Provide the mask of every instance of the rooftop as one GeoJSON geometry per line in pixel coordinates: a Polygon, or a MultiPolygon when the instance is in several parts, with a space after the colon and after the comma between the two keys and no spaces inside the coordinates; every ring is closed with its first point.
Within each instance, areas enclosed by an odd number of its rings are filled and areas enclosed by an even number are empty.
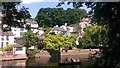
{"type": "Polygon", "coordinates": [[[27,22],[25,23],[36,24],[38,23],[34,20],[32,20],[29,19],[25,21],[27,22]]]}
{"type": "Polygon", "coordinates": [[[13,36],[14,34],[10,31],[2,31],[4,32],[0,32],[0,36],[1,35],[13,36]]]}
{"type": "Polygon", "coordinates": [[[55,26],[53,29],[54,30],[61,31],[65,31],[65,29],[58,27],[55,26]]]}

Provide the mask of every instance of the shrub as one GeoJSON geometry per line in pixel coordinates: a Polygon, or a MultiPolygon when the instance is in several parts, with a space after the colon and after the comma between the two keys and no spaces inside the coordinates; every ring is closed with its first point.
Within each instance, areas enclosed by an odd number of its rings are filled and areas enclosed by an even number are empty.
{"type": "Polygon", "coordinates": [[[9,44],[6,45],[8,46],[3,49],[6,51],[11,51],[12,50],[12,46],[9,44]]]}

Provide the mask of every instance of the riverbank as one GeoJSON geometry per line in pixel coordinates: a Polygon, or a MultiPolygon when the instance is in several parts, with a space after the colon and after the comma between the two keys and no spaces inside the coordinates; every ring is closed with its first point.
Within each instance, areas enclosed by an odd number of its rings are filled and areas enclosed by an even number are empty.
{"type": "MultiPolygon", "coordinates": [[[[53,52],[52,51],[52,56],[51,53],[47,51],[43,51],[35,54],[35,57],[38,58],[45,57],[43,58],[48,57],[52,57],[53,54],[55,56],[53,57],[59,58],[60,57],[62,59],[66,59],[66,57],[69,58],[67,57],[72,58],[80,57],[78,58],[82,59],[86,59],[90,57],[88,56],[91,54],[97,53],[95,52],[100,50],[98,49],[82,49],[78,50],[69,50],[66,52],[60,52],[60,55],[53,52]]],[[[28,58],[26,54],[15,54],[17,55],[9,54],[0,54],[0,58],[3,58],[1,59],[0,60],[5,60],[3,61],[8,60],[15,60],[28,59],[28,58]]],[[[57,53],[58,53],[58,52],[57,51],[57,53]]]]}
{"type": "Polygon", "coordinates": [[[28,59],[27,55],[25,54],[14,54],[11,52],[7,51],[7,52],[0,53],[0,57],[1,59],[0,60],[5,61],[13,60],[17,60],[28,59]]]}
{"type": "MultiPolygon", "coordinates": [[[[95,54],[97,50],[98,51],[100,50],[98,49],[81,49],[79,50],[69,50],[66,52],[60,52],[60,56],[61,58],[65,57],[63,58],[68,57],[74,56],[75,57],[80,57],[81,59],[85,59],[89,58],[90,53],[91,54],[95,54]]],[[[36,52],[35,57],[39,58],[42,57],[51,57],[50,53],[47,51],[42,51],[44,52],[37,53],[36,52]]],[[[55,55],[54,52],[53,54],[55,55]]]]}

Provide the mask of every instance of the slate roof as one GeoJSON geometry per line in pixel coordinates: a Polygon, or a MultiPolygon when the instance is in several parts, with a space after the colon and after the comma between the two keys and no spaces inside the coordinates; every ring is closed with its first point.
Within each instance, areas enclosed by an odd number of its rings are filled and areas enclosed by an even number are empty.
{"type": "Polygon", "coordinates": [[[45,36],[39,35],[36,36],[40,39],[38,40],[44,40],[45,36]]]}
{"type": "Polygon", "coordinates": [[[53,30],[60,31],[65,31],[65,29],[58,27],[54,27],[53,30]]]}
{"type": "Polygon", "coordinates": [[[36,21],[32,20],[27,20],[24,22],[31,24],[38,24],[36,21]]]}
{"type": "Polygon", "coordinates": [[[15,48],[18,47],[24,47],[22,45],[18,44],[11,44],[13,48],[14,46],[15,48]]]}

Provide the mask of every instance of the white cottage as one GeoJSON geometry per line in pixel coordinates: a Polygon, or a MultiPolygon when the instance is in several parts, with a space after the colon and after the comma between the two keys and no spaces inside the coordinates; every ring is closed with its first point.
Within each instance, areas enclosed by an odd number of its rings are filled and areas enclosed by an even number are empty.
{"type": "Polygon", "coordinates": [[[26,47],[21,46],[23,45],[17,44],[12,44],[13,49],[12,49],[14,54],[26,54],[26,47]]]}
{"type": "Polygon", "coordinates": [[[28,31],[24,28],[19,28],[11,27],[11,31],[13,32],[14,36],[15,37],[20,38],[18,37],[23,37],[23,34],[21,34],[28,31]]]}
{"type": "Polygon", "coordinates": [[[0,49],[2,47],[6,47],[7,44],[14,44],[14,34],[10,31],[2,31],[0,34],[0,49]]]}

